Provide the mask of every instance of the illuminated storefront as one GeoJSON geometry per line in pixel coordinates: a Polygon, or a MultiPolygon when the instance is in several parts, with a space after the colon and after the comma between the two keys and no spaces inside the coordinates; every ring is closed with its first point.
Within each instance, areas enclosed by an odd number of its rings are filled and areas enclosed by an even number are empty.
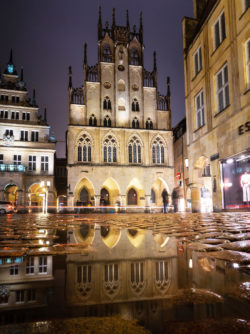
{"type": "Polygon", "coordinates": [[[223,198],[223,205],[224,209],[250,208],[250,152],[248,151],[243,154],[237,156],[231,157],[229,159],[221,161],[222,183],[223,190],[222,194],[223,198]]]}

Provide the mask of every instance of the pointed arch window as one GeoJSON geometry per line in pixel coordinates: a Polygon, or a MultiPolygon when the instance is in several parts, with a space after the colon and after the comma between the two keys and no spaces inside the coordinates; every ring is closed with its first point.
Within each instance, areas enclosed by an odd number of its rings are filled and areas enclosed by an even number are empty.
{"type": "Polygon", "coordinates": [[[128,205],[137,205],[137,191],[136,193],[135,189],[131,188],[128,192],[127,197],[127,201],[128,205]]]}
{"type": "Polygon", "coordinates": [[[164,144],[161,138],[159,137],[157,137],[154,141],[152,147],[152,163],[155,164],[164,164],[165,162],[165,149],[164,144]]]}
{"type": "Polygon", "coordinates": [[[140,163],[142,162],[141,155],[141,144],[139,140],[135,135],[129,142],[128,149],[128,153],[129,163],[140,163]]]}
{"type": "Polygon", "coordinates": [[[104,119],[104,125],[103,123],[104,127],[111,127],[111,120],[109,116],[107,115],[104,119]]]}
{"type": "Polygon", "coordinates": [[[153,123],[151,119],[149,117],[146,122],[146,129],[153,129],[153,123]]]}
{"type": "Polygon", "coordinates": [[[97,126],[97,120],[94,114],[92,114],[89,119],[89,125],[92,126],[97,126]]]}
{"type": "Polygon", "coordinates": [[[139,128],[139,122],[137,118],[135,117],[132,122],[132,128],[139,128]]]}
{"type": "Polygon", "coordinates": [[[130,63],[131,65],[135,65],[138,66],[139,64],[139,54],[137,49],[136,48],[132,48],[130,52],[130,63]]]}
{"type": "Polygon", "coordinates": [[[112,56],[111,49],[109,44],[104,44],[103,48],[102,57],[102,61],[105,62],[112,62],[112,56]]]}
{"type": "Polygon", "coordinates": [[[78,162],[91,162],[92,148],[92,146],[90,138],[85,134],[83,134],[80,138],[77,143],[77,158],[78,162]]]}
{"type": "Polygon", "coordinates": [[[111,110],[112,109],[111,104],[111,102],[108,96],[106,96],[103,102],[103,109],[106,110],[111,110]]]}
{"type": "Polygon", "coordinates": [[[132,111],[140,111],[139,104],[138,100],[135,98],[134,98],[132,102],[132,111]]]}
{"type": "Polygon", "coordinates": [[[105,139],[103,145],[103,154],[104,162],[112,163],[116,163],[117,161],[117,143],[115,139],[110,135],[106,138],[105,139]]]}

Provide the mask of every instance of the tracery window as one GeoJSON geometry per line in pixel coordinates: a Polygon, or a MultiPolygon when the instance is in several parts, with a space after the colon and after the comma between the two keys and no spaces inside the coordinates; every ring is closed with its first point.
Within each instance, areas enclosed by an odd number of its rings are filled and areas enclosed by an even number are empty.
{"type": "Polygon", "coordinates": [[[133,136],[130,140],[128,146],[129,163],[141,163],[141,144],[139,139],[135,136],[133,136]]]}
{"type": "Polygon", "coordinates": [[[90,162],[91,160],[91,153],[92,155],[91,148],[91,141],[89,137],[85,134],[83,134],[78,141],[77,145],[78,155],[78,162],[90,162]]]}
{"type": "Polygon", "coordinates": [[[103,122],[104,127],[111,127],[111,120],[109,116],[107,115],[104,119],[104,124],[103,122]]]}
{"type": "Polygon", "coordinates": [[[97,126],[97,120],[94,114],[92,114],[89,119],[89,125],[92,126],[97,126]]]}
{"type": "Polygon", "coordinates": [[[109,136],[105,138],[103,145],[103,150],[104,162],[113,163],[113,162],[117,162],[117,143],[115,139],[110,135],[109,136]]]}
{"type": "Polygon", "coordinates": [[[137,99],[135,97],[132,102],[132,111],[139,111],[140,110],[139,107],[139,103],[137,99]]]}
{"type": "Polygon", "coordinates": [[[106,43],[103,47],[102,61],[105,62],[112,62],[112,55],[110,46],[107,44],[106,43]]]}
{"type": "Polygon", "coordinates": [[[151,119],[149,117],[146,122],[146,129],[153,129],[153,123],[151,119]]]}
{"type": "Polygon", "coordinates": [[[106,96],[103,102],[103,109],[106,110],[111,110],[112,109],[111,106],[111,102],[108,96],[106,96]]]}
{"type": "Polygon", "coordinates": [[[157,261],[155,264],[155,279],[156,287],[163,293],[165,292],[168,285],[168,279],[169,281],[168,272],[168,262],[163,260],[164,261],[157,261]]]}
{"type": "Polygon", "coordinates": [[[155,164],[163,164],[165,161],[165,151],[164,144],[161,138],[159,137],[157,137],[154,141],[152,145],[152,163],[155,164]]]}
{"type": "Polygon", "coordinates": [[[130,64],[133,65],[139,65],[139,57],[138,50],[136,48],[132,48],[130,52],[130,64]]]}
{"type": "Polygon", "coordinates": [[[132,122],[132,128],[139,128],[139,122],[137,118],[135,117],[132,122]]]}

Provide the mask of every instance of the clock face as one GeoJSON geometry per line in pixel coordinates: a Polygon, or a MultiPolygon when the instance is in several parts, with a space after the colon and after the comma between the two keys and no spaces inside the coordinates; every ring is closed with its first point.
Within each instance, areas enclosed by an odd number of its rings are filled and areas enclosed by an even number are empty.
{"type": "Polygon", "coordinates": [[[14,70],[14,66],[10,64],[8,64],[8,73],[12,74],[14,70]]]}

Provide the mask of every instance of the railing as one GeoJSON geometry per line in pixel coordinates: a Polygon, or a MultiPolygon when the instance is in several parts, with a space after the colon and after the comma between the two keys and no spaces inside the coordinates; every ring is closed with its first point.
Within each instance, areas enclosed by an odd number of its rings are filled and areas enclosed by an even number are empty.
{"type": "Polygon", "coordinates": [[[26,168],[24,165],[20,164],[21,165],[7,164],[0,164],[0,172],[25,172],[26,168]]]}

